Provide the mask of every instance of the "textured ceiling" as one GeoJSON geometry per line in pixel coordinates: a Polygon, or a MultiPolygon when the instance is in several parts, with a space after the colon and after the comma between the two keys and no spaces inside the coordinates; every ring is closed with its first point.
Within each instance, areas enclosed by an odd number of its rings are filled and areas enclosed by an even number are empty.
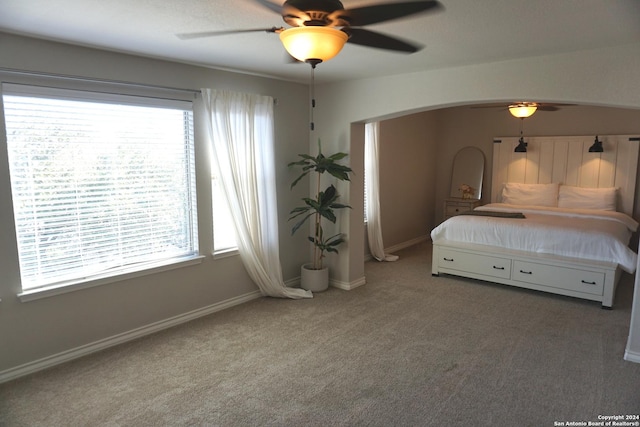
{"type": "MultiPolygon", "coordinates": [[[[444,7],[444,11],[373,25],[366,28],[423,44],[425,49],[410,55],[347,44],[338,57],[318,66],[315,79],[320,82],[356,79],[539,55],[559,53],[640,42],[640,0],[440,0],[444,7]]],[[[175,34],[190,32],[286,26],[279,15],[251,0],[0,0],[0,31],[110,50],[304,82],[309,78],[309,65],[289,63],[277,35],[260,32],[226,35],[194,40],[179,40],[175,34]]],[[[377,4],[383,0],[342,0],[345,8],[377,4]]]]}

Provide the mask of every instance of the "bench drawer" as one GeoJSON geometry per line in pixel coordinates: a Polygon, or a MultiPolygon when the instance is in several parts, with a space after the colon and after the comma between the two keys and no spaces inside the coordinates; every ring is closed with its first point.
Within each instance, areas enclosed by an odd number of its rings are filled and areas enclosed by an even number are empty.
{"type": "Polygon", "coordinates": [[[475,254],[467,252],[458,251],[447,249],[441,249],[439,253],[440,257],[438,261],[438,266],[444,269],[454,270],[473,273],[480,275],[510,279],[512,259],[475,254]]]}
{"type": "Polygon", "coordinates": [[[587,293],[595,295],[603,295],[605,277],[605,273],[563,267],[544,265],[530,262],[518,261],[513,261],[512,279],[517,281],[568,290],[587,293]]]}

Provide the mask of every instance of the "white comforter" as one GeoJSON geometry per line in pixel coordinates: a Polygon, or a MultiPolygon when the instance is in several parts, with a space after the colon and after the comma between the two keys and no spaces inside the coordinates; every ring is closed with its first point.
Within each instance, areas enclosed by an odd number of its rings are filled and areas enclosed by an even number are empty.
{"type": "Polygon", "coordinates": [[[496,203],[483,206],[475,209],[485,211],[520,212],[526,215],[524,219],[466,215],[461,215],[450,218],[431,231],[432,242],[447,241],[473,243],[511,249],[584,259],[613,262],[618,264],[625,272],[632,273],[636,270],[637,254],[627,247],[632,234],[638,227],[638,223],[627,215],[618,212],[553,208],[544,208],[496,203]]]}

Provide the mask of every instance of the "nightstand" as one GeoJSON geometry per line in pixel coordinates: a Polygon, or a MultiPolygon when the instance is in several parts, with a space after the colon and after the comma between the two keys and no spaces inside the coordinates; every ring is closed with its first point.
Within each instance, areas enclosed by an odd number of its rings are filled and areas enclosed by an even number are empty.
{"type": "Polygon", "coordinates": [[[472,210],[476,207],[481,206],[481,200],[475,199],[453,198],[446,198],[444,205],[444,220],[454,216],[458,215],[463,212],[472,210]]]}

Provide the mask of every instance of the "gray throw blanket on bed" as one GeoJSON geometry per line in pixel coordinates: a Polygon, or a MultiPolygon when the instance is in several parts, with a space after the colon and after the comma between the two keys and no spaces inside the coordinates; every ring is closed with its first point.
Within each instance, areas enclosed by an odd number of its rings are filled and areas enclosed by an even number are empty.
{"type": "Polygon", "coordinates": [[[470,211],[461,212],[459,215],[487,216],[493,217],[506,218],[526,218],[523,213],[517,212],[512,212],[490,211],[479,211],[474,210],[470,211]]]}

